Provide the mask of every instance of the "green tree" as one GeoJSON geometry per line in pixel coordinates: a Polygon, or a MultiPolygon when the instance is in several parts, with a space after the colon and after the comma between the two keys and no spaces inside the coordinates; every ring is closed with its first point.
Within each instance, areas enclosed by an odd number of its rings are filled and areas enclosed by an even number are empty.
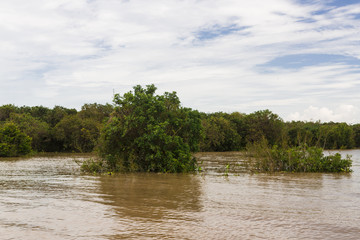
{"type": "Polygon", "coordinates": [[[103,104],[92,103],[94,104],[84,104],[81,109],[81,111],[77,114],[79,114],[81,118],[85,119],[86,118],[90,118],[95,120],[98,122],[103,122],[105,118],[106,119],[109,118],[111,113],[113,112],[113,106],[109,104],[101,105],[103,104]]]}
{"type": "Polygon", "coordinates": [[[20,131],[20,129],[13,123],[6,123],[1,127],[0,128],[0,157],[13,157],[18,156],[25,155],[31,152],[31,138],[24,133],[20,131]]]}
{"type": "Polygon", "coordinates": [[[23,114],[11,113],[10,116],[9,121],[14,122],[20,129],[23,132],[30,137],[31,137],[32,141],[32,148],[37,151],[49,151],[48,146],[51,140],[51,136],[50,129],[49,125],[47,123],[35,118],[29,114],[23,114]]]}
{"type": "Polygon", "coordinates": [[[77,110],[75,109],[70,109],[59,106],[55,106],[47,115],[46,118],[47,118],[46,122],[52,127],[56,127],[54,126],[59,123],[62,119],[69,115],[75,115],[77,114],[77,110]]]}
{"type": "Polygon", "coordinates": [[[28,114],[37,119],[43,122],[44,122],[48,123],[49,118],[48,120],[50,113],[51,115],[52,110],[46,107],[42,106],[38,106],[28,107],[24,106],[20,108],[20,109],[22,113],[28,114]]]}
{"type": "Polygon", "coordinates": [[[169,93],[167,92],[162,95],[155,95],[156,87],[153,85],[149,85],[143,88],[139,85],[134,87],[134,91],[131,91],[121,96],[117,93],[114,97],[115,109],[110,119],[105,125],[101,136],[100,155],[105,161],[108,168],[114,171],[139,171],[162,172],[183,172],[195,170],[195,160],[190,152],[198,150],[199,143],[201,136],[201,122],[199,113],[188,108],[181,107],[180,102],[175,92],[169,93]]]}
{"type": "Polygon", "coordinates": [[[296,146],[300,146],[305,144],[309,146],[316,146],[320,145],[320,140],[326,141],[326,130],[324,127],[323,131],[320,131],[320,124],[319,122],[313,123],[315,122],[309,122],[293,121],[285,124],[287,133],[288,140],[288,144],[291,146],[295,147],[296,146]]]}
{"type": "Polygon", "coordinates": [[[261,111],[257,111],[246,116],[246,123],[247,129],[246,138],[248,143],[252,143],[260,141],[264,136],[270,145],[276,145],[274,144],[283,145],[284,129],[284,124],[282,120],[278,115],[273,113],[269,110],[263,110],[261,111]]]}
{"type": "Polygon", "coordinates": [[[241,149],[241,136],[237,133],[235,124],[227,119],[228,115],[219,113],[215,114],[209,116],[202,120],[202,124],[204,131],[204,138],[201,144],[201,151],[233,151],[241,149]]]}
{"type": "Polygon", "coordinates": [[[358,148],[360,147],[360,124],[356,124],[351,127],[353,127],[354,137],[354,145],[357,149],[358,148]]]}
{"type": "Polygon", "coordinates": [[[336,149],[345,148],[349,149],[354,147],[355,143],[354,142],[354,135],[353,128],[347,124],[345,123],[330,123],[330,129],[328,135],[328,139],[326,143],[325,148],[330,149],[336,149]]]}
{"type": "MultiPolygon", "coordinates": [[[[238,147],[240,147],[240,149],[245,149],[246,145],[247,145],[246,138],[247,131],[246,120],[246,114],[241,113],[237,112],[232,112],[228,117],[229,120],[231,121],[234,128],[239,136],[240,140],[240,143],[238,147]]],[[[236,150],[238,150],[237,148],[236,150]]]]}
{"type": "Polygon", "coordinates": [[[62,144],[62,151],[88,152],[92,152],[94,148],[100,135],[101,123],[92,118],[81,118],[80,115],[67,115],[55,126],[54,131],[54,135],[58,142],[62,144]]]}
{"type": "Polygon", "coordinates": [[[10,114],[16,112],[18,112],[19,109],[15,106],[11,104],[6,105],[0,106],[0,122],[3,121],[5,121],[9,119],[10,118],[10,114]]]}

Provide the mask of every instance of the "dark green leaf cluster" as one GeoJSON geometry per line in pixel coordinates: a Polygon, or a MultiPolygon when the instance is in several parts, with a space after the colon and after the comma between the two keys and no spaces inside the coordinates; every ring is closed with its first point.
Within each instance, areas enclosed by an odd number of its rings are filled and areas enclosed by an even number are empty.
{"type": "Polygon", "coordinates": [[[14,157],[22,155],[25,155],[31,152],[31,138],[22,132],[20,130],[15,124],[11,123],[7,123],[0,127],[0,157],[14,157]]]}
{"type": "Polygon", "coordinates": [[[182,172],[193,171],[195,168],[195,159],[193,159],[191,152],[197,151],[201,135],[201,122],[199,113],[190,109],[181,107],[180,102],[175,92],[159,95],[155,95],[156,87],[153,85],[148,85],[145,89],[138,85],[134,87],[134,91],[131,91],[121,96],[117,93],[114,97],[115,109],[110,119],[105,125],[102,132],[101,141],[99,148],[101,157],[105,160],[107,167],[112,171],[139,171],[162,172],[182,172]]]}

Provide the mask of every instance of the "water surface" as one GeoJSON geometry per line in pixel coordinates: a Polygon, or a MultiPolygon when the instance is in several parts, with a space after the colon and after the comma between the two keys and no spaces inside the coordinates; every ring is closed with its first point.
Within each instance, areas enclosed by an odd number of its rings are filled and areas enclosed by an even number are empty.
{"type": "Polygon", "coordinates": [[[322,173],[294,174],[252,174],[244,173],[239,165],[241,157],[240,153],[203,153],[198,155],[202,164],[203,172],[199,174],[123,174],[115,176],[94,176],[82,175],[74,159],[82,160],[88,156],[59,156],[37,157],[26,159],[4,159],[0,161],[0,239],[359,239],[360,233],[360,149],[342,152],[353,156],[353,174],[326,174],[322,173]]]}

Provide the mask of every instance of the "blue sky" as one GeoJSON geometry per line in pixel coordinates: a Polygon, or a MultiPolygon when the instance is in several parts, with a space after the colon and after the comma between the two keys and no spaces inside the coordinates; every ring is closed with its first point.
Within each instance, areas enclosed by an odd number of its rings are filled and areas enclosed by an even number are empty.
{"type": "Polygon", "coordinates": [[[174,0],[160,1],[130,0],[126,1],[116,0],[56,0],[52,1],[40,0],[5,0],[0,3],[0,104],[60,106],[79,108],[85,103],[111,103],[113,92],[125,93],[138,84],[144,85],[154,83],[158,88],[159,95],[165,91],[176,91],[183,105],[206,112],[224,111],[249,113],[267,108],[280,115],[284,120],[343,121],[360,124],[360,1],[320,0],[316,1],[298,0],[209,0],[205,1],[191,0],[174,0]]]}

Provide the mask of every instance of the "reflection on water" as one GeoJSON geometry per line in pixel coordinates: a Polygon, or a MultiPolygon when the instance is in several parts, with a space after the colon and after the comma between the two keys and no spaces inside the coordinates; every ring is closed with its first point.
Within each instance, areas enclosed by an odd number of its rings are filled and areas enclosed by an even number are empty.
{"type": "MultiPolygon", "coordinates": [[[[353,174],[325,174],[319,173],[303,174],[299,173],[257,174],[243,173],[241,166],[241,153],[204,153],[199,155],[204,172],[197,174],[125,174],[114,176],[91,176],[81,175],[73,156],[54,156],[0,161],[0,239],[359,239],[360,233],[360,150],[344,151],[354,156],[353,174]],[[227,165],[231,166],[227,175],[223,174],[227,165]]],[[[85,157],[74,156],[81,160],[85,157]]]]}
{"type": "Polygon", "coordinates": [[[197,221],[196,214],[201,211],[202,206],[200,202],[199,196],[201,192],[199,180],[197,176],[186,174],[126,174],[113,177],[100,177],[100,186],[101,192],[106,203],[112,206],[118,222],[122,224],[122,231],[118,231],[117,238],[135,239],[144,238],[162,238],[179,237],[179,231],[181,226],[193,224],[197,221]]]}
{"type": "Polygon", "coordinates": [[[153,174],[135,174],[125,175],[126,174],[115,177],[101,177],[101,191],[105,195],[104,199],[111,205],[116,207],[117,212],[130,218],[147,218],[159,220],[165,219],[183,217],[177,213],[182,211],[197,212],[201,210],[201,206],[199,201],[200,187],[197,177],[192,175],[175,175],[153,174]],[[134,208],[138,211],[133,211],[134,208]]]}

